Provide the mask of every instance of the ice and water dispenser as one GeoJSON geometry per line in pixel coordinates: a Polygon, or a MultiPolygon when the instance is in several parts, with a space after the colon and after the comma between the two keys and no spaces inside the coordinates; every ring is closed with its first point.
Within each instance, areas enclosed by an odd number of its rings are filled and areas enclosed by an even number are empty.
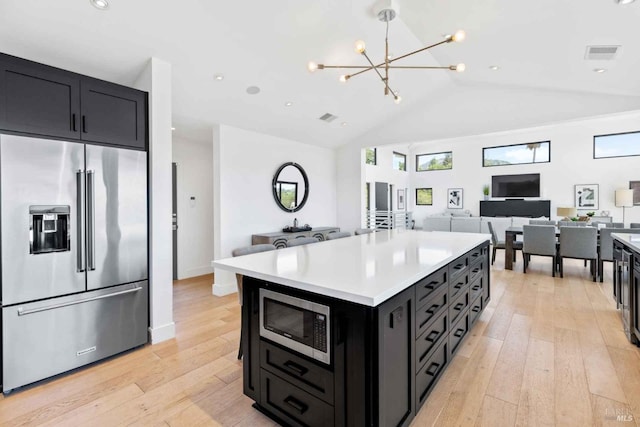
{"type": "Polygon", "coordinates": [[[33,205],[29,207],[30,241],[30,254],[38,254],[66,251],[70,251],[70,206],[33,205]]]}

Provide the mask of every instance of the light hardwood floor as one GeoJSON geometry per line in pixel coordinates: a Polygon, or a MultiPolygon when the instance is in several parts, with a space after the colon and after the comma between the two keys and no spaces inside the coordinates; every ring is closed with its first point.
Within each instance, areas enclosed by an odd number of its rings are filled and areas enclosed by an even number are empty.
{"type": "MultiPolygon", "coordinates": [[[[522,274],[522,260],[518,259],[515,271],[505,271],[500,255],[492,271],[492,299],[415,420],[413,426],[481,425],[486,426],[543,426],[636,425],[636,414],[640,417],[640,350],[626,341],[619,314],[611,297],[611,264],[605,264],[607,274],[604,284],[591,282],[581,261],[567,262],[564,279],[550,277],[549,258],[533,257],[528,274],[522,274]],[[627,421],[617,421],[616,416],[623,416],[627,421]]],[[[219,298],[211,296],[211,275],[174,282],[174,313],[177,335],[175,339],[155,345],[149,345],[121,356],[0,398],[0,425],[114,426],[119,425],[190,426],[198,425],[249,426],[270,426],[275,424],[252,408],[250,399],[242,395],[241,361],[236,361],[240,316],[236,295],[219,298]]]]}

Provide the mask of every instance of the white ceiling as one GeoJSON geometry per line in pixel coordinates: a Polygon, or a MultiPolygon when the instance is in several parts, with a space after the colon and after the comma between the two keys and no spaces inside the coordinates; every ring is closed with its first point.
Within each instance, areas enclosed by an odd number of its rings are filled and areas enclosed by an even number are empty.
{"type": "Polygon", "coordinates": [[[310,74],[306,69],[307,61],[361,65],[364,59],[353,51],[353,41],[363,39],[374,62],[383,58],[384,25],[372,15],[373,0],[174,1],[112,0],[109,11],[98,11],[86,0],[0,0],[0,51],[122,84],[132,84],[151,55],[170,62],[173,68],[173,105],[175,136],[210,142],[213,123],[227,124],[321,146],[334,147],[352,141],[365,145],[421,141],[539,125],[576,118],[640,109],[640,2],[620,7],[612,0],[538,0],[529,2],[502,0],[399,0],[400,18],[390,23],[390,51],[395,57],[432,43],[462,27],[467,33],[466,42],[446,44],[411,58],[406,64],[432,65],[467,64],[467,72],[397,70],[390,75],[390,85],[404,97],[401,106],[384,96],[382,83],[370,72],[341,85],[338,70],[325,70],[310,74]],[[584,61],[585,46],[592,44],[623,45],[619,59],[606,62],[584,61]],[[328,125],[317,118],[328,111],[340,118],[328,125]],[[247,95],[247,86],[260,86],[261,94],[247,95]],[[222,73],[226,78],[219,83],[212,77],[222,73]],[[500,71],[490,71],[489,65],[500,65],[500,71]],[[593,73],[599,67],[608,69],[604,74],[593,73]]]}

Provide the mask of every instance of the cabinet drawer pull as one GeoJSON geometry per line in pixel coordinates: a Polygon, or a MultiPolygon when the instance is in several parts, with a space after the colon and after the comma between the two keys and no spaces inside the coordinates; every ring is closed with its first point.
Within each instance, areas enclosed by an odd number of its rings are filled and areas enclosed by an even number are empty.
{"type": "Polygon", "coordinates": [[[423,322],[422,321],[419,327],[421,328],[423,326],[427,323],[428,323],[431,318],[432,318],[434,313],[440,308],[440,305],[436,304],[435,304],[425,311],[425,313],[429,315],[423,322]]]}
{"type": "Polygon", "coordinates": [[[296,399],[292,396],[288,396],[288,397],[284,399],[284,403],[285,403],[295,410],[301,415],[308,410],[308,405],[305,404],[296,399]]]}
{"type": "Polygon", "coordinates": [[[458,328],[454,334],[455,337],[459,338],[463,336],[466,330],[458,328]]]}
{"type": "Polygon", "coordinates": [[[456,264],[453,268],[456,270],[460,270],[464,268],[465,266],[465,264],[463,263],[459,263],[461,264],[456,264]]]}
{"type": "Polygon", "coordinates": [[[308,369],[302,366],[301,366],[294,362],[289,360],[282,365],[296,374],[300,376],[304,376],[308,371],[308,369]]]}
{"type": "Polygon", "coordinates": [[[427,375],[431,376],[435,376],[439,369],[440,365],[439,363],[433,362],[429,367],[426,372],[427,375]]]}
{"type": "Polygon", "coordinates": [[[423,287],[426,289],[431,289],[432,291],[435,287],[435,286],[439,284],[439,282],[437,281],[432,281],[423,287]]]}
{"type": "Polygon", "coordinates": [[[473,269],[472,272],[473,274],[474,272],[474,274],[479,272],[481,270],[479,269],[481,268],[477,267],[473,269]]]}
{"type": "Polygon", "coordinates": [[[457,311],[461,310],[464,306],[464,304],[463,303],[459,303],[454,306],[454,310],[458,310],[457,311]]]}
{"type": "Polygon", "coordinates": [[[455,286],[454,284],[454,288],[459,289],[463,287],[464,286],[464,282],[457,282],[455,286]]]}
{"type": "Polygon", "coordinates": [[[480,311],[480,307],[478,306],[474,306],[472,309],[472,311],[477,313],[478,312],[480,311]]]}
{"type": "Polygon", "coordinates": [[[436,339],[440,334],[440,332],[435,330],[428,334],[428,335],[425,339],[430,342],[434,342],[436,339]]]}

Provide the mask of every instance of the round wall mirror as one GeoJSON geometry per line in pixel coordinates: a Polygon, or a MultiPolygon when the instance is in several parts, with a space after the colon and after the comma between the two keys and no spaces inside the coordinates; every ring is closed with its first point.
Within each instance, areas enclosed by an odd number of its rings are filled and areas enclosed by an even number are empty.
{"type": "Polygon", "coordinates": [[[306,173],[300,165],[293,162],[289,162],[280,166],[273,178],[272,185],[274,199],[280,208],[288,212],[297,212],[303,207],[307,200],[309,191],[309,185],[306,173]]]}

